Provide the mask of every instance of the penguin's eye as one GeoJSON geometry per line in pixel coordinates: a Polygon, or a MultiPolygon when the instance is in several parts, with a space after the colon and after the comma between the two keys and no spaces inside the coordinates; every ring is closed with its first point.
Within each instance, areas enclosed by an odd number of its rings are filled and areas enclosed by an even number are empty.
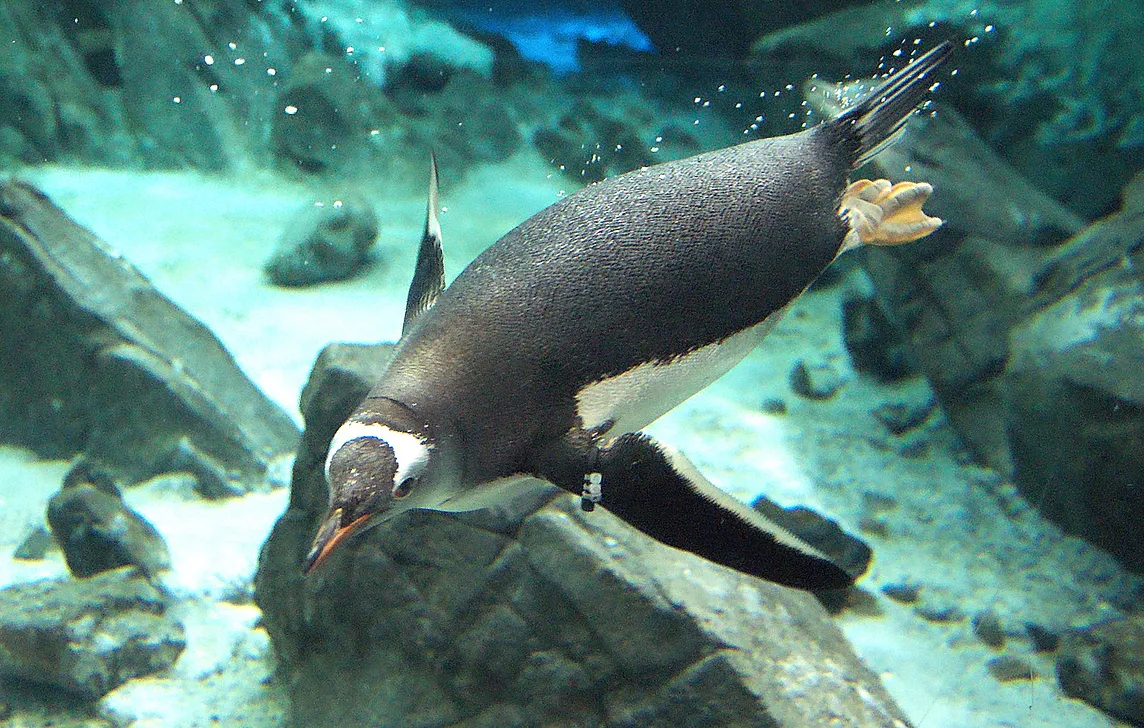
{"type": "Polygon", "coordinates": [[[392,491],[393,497],[399,499],[403,498],[409,495],[414,479],[413,477],[407,477],[399,484],[394,487],[392,491]]]}

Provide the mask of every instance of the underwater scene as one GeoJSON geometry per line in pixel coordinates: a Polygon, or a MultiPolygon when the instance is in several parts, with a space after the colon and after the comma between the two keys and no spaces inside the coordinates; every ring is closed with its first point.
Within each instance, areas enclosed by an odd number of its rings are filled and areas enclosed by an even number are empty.
{"type": "Polygon", "coordinates": [[[1144,5],[1137,0],[530,0],[0,0],[0,725],[16,728],[385,727],[1099,728],[1144,725],[1144,5]]]}

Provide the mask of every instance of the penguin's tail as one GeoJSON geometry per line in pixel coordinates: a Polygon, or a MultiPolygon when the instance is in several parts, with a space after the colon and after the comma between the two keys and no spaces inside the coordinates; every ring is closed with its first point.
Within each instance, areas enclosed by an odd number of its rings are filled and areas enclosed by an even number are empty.
{"type": "Polygon", "coordinates": [[[932,87],[934,72],[951,56],[954,46],[948,40],[943,42],[892,75],[867,97],[827,124],[831,131],[853,146],[854,168],[862,165],[897,138],[911,114],[932,87]]]}

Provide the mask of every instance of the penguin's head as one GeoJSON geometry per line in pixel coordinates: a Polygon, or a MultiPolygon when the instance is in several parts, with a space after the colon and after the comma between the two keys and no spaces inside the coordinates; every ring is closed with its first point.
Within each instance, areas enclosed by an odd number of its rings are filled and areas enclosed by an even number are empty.
{"type": "Polygon", "coordinates": [[[334,434],[325,462],[325,471],[330,493],[330,506],[305,560],[304,569],[307,575],[322,564],[336,548],[352,535],[406,510],[438,505],[448,497],[442,493],[445,474],[438,461],[437,444],[424,427],[409,427],[407,422],[371,421],[351,418],[334,434]]]}

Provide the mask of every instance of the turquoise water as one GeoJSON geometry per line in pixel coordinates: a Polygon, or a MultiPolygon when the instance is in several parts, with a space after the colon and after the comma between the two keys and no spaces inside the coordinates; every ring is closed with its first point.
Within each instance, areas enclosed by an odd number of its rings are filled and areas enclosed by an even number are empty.
{"type": "MultiPolygon", "coordinates": [[[[1140,619],[1144,61],[1137,49],[1144,13],[1136,2],[414,3],[405,0],[0,4],[0,724],[13,726],[919,726],[920,727],[1144,725],[1144,622],[1140,619]],[[933,234],[896,246],[867,245],[844,253],[787,309],[758,347],[725,375],[643,429],[741,503],[807,509],[785,525],[858,579],[848,592],[810,594],[776,585],[655,541],[609,511],[624,470],[603,478],[601,507],[588,512],[579,495],[514,480],[475,509],[430,499],[345,541],[304,576],[302,566],[329,501],[323,466],[332,433],[378,377],[400,337],[422,236],[431,152],[440,171],[437,208],[447,282],[522,221],[588,186],[642,168],[780,134],[793,134],[834,118],[877,82],[944,40],[957,46],[901,137],[852,177],[934,186],[924,210],[945,224],[933,234]]],[[[415,376],[426,400],[451,402],[467,418],[469,398],[530,413],[519,420],[526,431],[554,426],[526,407],[518,361],[558,329],[570,338],[597,327],[554,311],[536,331],[514,331],[507,320],[452,301],[485,327],[465,341],[496,341],[483,356],[490,382],[457,399],[443,395],[462,352],[423,365],[415,376]]],[[[532,233],[543,260],[527,260],[523,278],[599,300],[601,269],[592,231],[651,227],[676,188],[622,198],[562,253],[560,226],[532,233]]],[[[645,403],[672,363],[706,361],[723,346],[606,372],[579,394],[577,416],[586,425],[605,396],[617,412],[645,403]]],[[[692,235],[696,218],[677,216],[650,235],[646,257],[692,235]]],[[[700,518],[702,501],[674,501],[662,517],[668,538],[700,518]]],[[[587,353],[619,345],[594,335],[554,370],[592,369],[587,353]]],[[[670,486],[642,473],[640,501],[660,515],[670,486]]],[[[789,200],[748,197],[726,209],[727,226],[755,203],[780,214],[789,200]]],[[[679,252],[696,287],[721,261],[679,252]]],[[[751,245],[790,246],[796,262],[811,259],[810,241],[769,238],[751,245]]],[[[717,186],[684,197],[699,208],[724,205],[717,186]]],[[[517,311],[541,310],[553,291],[535,285],[517,311]]],[[[679,291],[716,302],[722,291],[679,291]]]]}

